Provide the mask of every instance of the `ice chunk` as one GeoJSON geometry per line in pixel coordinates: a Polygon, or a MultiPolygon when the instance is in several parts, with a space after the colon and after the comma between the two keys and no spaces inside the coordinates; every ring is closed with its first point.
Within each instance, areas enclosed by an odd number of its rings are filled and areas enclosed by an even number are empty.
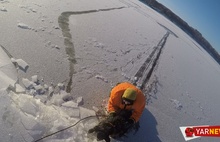
{"type": "Polygon", "coordinates": [[[98,43],[94,46],[100,48],[104,48],[104,44],[100,43],[98,43]]]}
{"type": "Polygon", "coordinates": [[[73,100],[73,96],[69,94],[65,94],[63,97],[63,100],[66,102],[73,100]]]}
{"type": "Polygon", "coordinates": [[[46,84],[44,84],[44,89],[49,90],[49,86],[46,84]]]}
{"type": "Polygon", "coordinates": [[[11,78],[7,75],[1,71],[0,72],[0,89],[9,87],[11,85],[12,86],[16,81],[11,78]]]}
{"type": "Polygon", "coordinates": [[[22,111],[29,114],[33,116],[36,116],[36,114],[38,110],[37,106],[34,104],[33,103],[33,102],[28,99],[24,99],[24,97],[22,101],[22,99],[18,100],[20,101],[19,104],[20,107],[22,111]]]}
{"type": "Polygon", "coordinates": [[[34,117],[26,114],[20,113],[21,119],[21,121],[24,127],[28,130],[42,130],[45,128],[37,122],[34,117]]]}
{"type": "Polygon", "coordinates": [[[26,72],[29,67],[29,66],[25,61],[21,59],[17,59],[16,62],[17,63],[19,68],[23,71],[26,72]]]}
{"type": "Polygon", "coordinates": [[[29,29],[31,28],[27,25],[23,23],[19,23],[16,25],[20,28],[25,29],[29,29]]]}
{"type": "Polygon", "coordinates": [[[40,85],[34,85],[34,87],[37,93],[40,94],[44,94],[45,92],[45,90],[42,85],[38,84],[40,85]]]}
{"type": "Polygon", "coordinates": [[[37,75],[35,75],[31,77],[32,81],[33,82],[37,84],[38,84],[38,82],[39,80],[37,75]]]}
{"type": "Polygon", "coordinates": [[[22,81],[23,85],[27,88],[29,89],[33,87],[33,82],[32,82],[25,78],[23,78],[22,81]]]}
{"type": "Polygon", "coordinates": [[[74,102],[71,101],[65,102],[61,105],[65,107],[76,108],[78,107],[78,104],[74,102]]]}
{"type": "Polygon", "coordinates": [[[58,94],[54,94],[51,100],[49,101],[53,104],[59,106],[63,103],[64,103],[64,101],[62,97],[64,97],[62,95],[58,94]]]}
{"type": "Polygon", "coordinates": [[[56,29],[61,29],[59,27],[54,25],[53,28],[56,29]]]}
{"type": "Polygon", "coordinates": [[[18,84],[15,84],[15,92],[20,93],[24,93],[25,91],[25,89],[18,84]]]}
{"type": "Polygon", "coordinates": [[[54,92],[54,89],[51,85],[48,89],[48,96],[51,97],[52,97],[54,92]]]}
{"type": "Polygon", "coordinates": [[[65,88],[64,84],[62,83],[58,83],[58,85],[57,85],[60,90],[64,90],[65,88]]]}
{"type": "Polygon", "coordinates": [[[76,100],[77,104],[79,105],[83,105],[83,97],[78,97],[76,100]]]}
{"type": "Polygon", "coordinates": [[[16,63],[16,59],[15,58],[11,58],[11,62],[14,63],[16,63]]]}
{"type": "Polygon", "coordinates": [[[52,45],[52,48],[59,49],[61,48],[57,45],[52,45]]]}
{"type": "Polygon", "coordinates": [[[41,91],[43,88],[43,86],[39,85],[34,85],[35,90],[37,91],[41,91]]]}
{"type": "Polygon", "coordinates": [[[79,118],[80,116],[80,112],[79,108],[74,108],[66,107],[62,107],[65,112],[71,117],[75,117],[79,118]]]}
{"type": "Polygon", "coordinates": [[[95,112],[98,112],[100,110],[96,107],[94,106],[92,107],[95,112]]]}
{"type": "Polygon", "coordinates": [[[47,96],[45,95],[34,95],[36,99],[38,99],[43,103],[45,104],[47,101],[47,96]]]}
{"type": "Polygon", "coordinates": [[[35,13],[38,11],[32,8],[29,8],[29,10],[35,13]]]}
{"type": "Polygon", "coordinates": [[[89,116],[96,116],[96,114],[94,110],[90,110],[82,107],[79,107],[80,113],[80,117],[81,119],[89,116]]]}
{"type": "Polygon", "coordinates": [[[0,11],[7,12],[7,9],[3,6],[4,7],[0,8],[0,11]]]}
{"type": "Polygon", "coordinates": [[[33,96],[37,95],[37,93],[35,89],[29,89],[31,90],[27,91],[27,93],[33,96]]]}

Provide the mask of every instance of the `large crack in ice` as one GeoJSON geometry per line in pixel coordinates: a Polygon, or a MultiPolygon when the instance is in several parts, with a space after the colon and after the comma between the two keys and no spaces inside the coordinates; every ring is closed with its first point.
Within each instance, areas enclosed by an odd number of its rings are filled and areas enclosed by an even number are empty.
{"type": "Polygon", "coordinates": [[[61,14],[58,19],[58,21],[59,25],[62,30],[62,32],[64,39],[64,43],[66,50],[66,54],[68,55],[69,63],[69,80],[66,87],[66,92],[71,92],[72,80],[72,78],[75,72],[74,69],[74,65],[76,62],[75,55],[74,42],[72,40],[72,36],[70,32],[69,23],[69,17],[72,15],[88,14],[98,12],[100,12],[109,11],[122,9],[127,7],[119,7],[117,8],[99,9],[95,10],[81,11],[69,11],[61,13],[61,14]]]}

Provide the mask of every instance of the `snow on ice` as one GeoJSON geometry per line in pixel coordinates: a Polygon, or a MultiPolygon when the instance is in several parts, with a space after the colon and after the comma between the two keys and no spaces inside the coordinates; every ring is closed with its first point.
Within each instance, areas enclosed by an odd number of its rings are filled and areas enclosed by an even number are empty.
{"type": "Polygon", "coordinates": [[[7,12],[8,10],[3,6],[1,9],[0,7],[0,11],[7,12]]]}
{"type": "Polygon", "coordinates": [[[99,79],[107,83],[108,83],[108,80],[104,77],[100,75],[98,75],[94,76],[98,79],[99,79]]]}
{"type": "MultiPolygon", "coordinates": [[[[103,109],[106,103],[101,99],[107,99],[110,90],[116,83],[124,81],[137,82],[137,86],[141,87],[143,83],[137,81],[152,68],[153,60],[157,52],[157,45],[165,35],[169,35],[159,58],[146,85],[145,95],[147,96],[148,103],[140,121],[141,127],[136,135],[131,134],[124,140],[128,142],[137,141],[141,142],[152,141],[179,141],[184,140],[178,127],[185,125],[214,125],[219,124],[219,101],[220,67],[198,44],[179,28],[158,13],[137,0],[97,0],[92,0],[89,4],[87,0],[73,1],[43,0],[36,1],[32,0],[24,1],[0,0],[0,12],[3,20],[0,20],[1,44],[5,45],[12,55],[21,59],[9,58],[5,51],[0,48],[0,113],[2,119],[0,127],[0,141],[10,142],[14,141],[19,142],[26,141],[30,142],[74,124],[82,118],[93,115],[99,110],[96,105],[99,100],[103,109]],[[70,80],[71,93],[66,93],[65,89],[65,80],[70,80]],[[135,75],[141,67],[143,68],[136,77],[135,75]],[[58,21],[59,17],[67,19],[63,21],[58,21]],[[73,48],[75,49],[70,53],[66,52],[73,48]],[[82,108],[85,106],[94,110],[82,108]],[[40,78],[45,77],[45,81],[40,78]],[[51,84],[47,82],[56,82],[51,84]],[[35,31],[32,27],[36,27],[35,31]],[[157,83],[153,83],[156,79],[157,83]]],[[[87,135],[87,130],[97,124],[98,120],[94,117],[81,122],[74,127],[58,134],[44,139],[45,142],[87,142],[96,142],[95,137],[87,135]]],[[[220,141],[215,139],[204,139],[204,141],[220,141]]]]}
{"type": "Polygon", "coordinates": [[[181,110],[181,109],[183,106],[182,105],[179,101],[174,99],[170,99],[170,100],[174,105],[177,110],[181,110]]]}
{"type": "Polygon", "coordinates": [[[18,6],[23,9],[28,13],[32,12],[35,13],[37,12],[37,10],[29,6],[21,5],[18,6]]]}

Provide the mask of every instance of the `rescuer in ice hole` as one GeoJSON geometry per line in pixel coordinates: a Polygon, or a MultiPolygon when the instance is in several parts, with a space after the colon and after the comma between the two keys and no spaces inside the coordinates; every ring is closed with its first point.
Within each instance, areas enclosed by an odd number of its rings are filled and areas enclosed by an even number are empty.
{"type": "Polygon", "coordinates": [[[140,118],[145,107],[146,101],[146,99],[142,91],[132,84],[127,82],[122,82],[124,83],[119,83],[111,90],[107,108],[108,114],[107,118],[101,122],[96,126],[88,131],[91,133],[96,132],[97,134],[97,140],[105,140],[106,142],[110,142],[110,140],[109,136],[114,137],[121,137],[137,124],[138,124],[140,118]]]}

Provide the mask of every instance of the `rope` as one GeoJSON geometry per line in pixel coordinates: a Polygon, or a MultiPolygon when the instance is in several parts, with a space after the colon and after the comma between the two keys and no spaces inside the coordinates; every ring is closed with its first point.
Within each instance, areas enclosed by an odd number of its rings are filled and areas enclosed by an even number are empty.
{"type": "Polygon", "coordinates": [[[86,119],[94,117],[103,116],[107,116],[105,115],[96,115],[92,116],[88,116],[79,120],[74,124],[70,126],[55,132],[40,138],[41,139],[39,139],[33,142],[38,142],[46,138],[61,132],[71,128],[72,127],[76,126],[78,123],[86,119]]]}

